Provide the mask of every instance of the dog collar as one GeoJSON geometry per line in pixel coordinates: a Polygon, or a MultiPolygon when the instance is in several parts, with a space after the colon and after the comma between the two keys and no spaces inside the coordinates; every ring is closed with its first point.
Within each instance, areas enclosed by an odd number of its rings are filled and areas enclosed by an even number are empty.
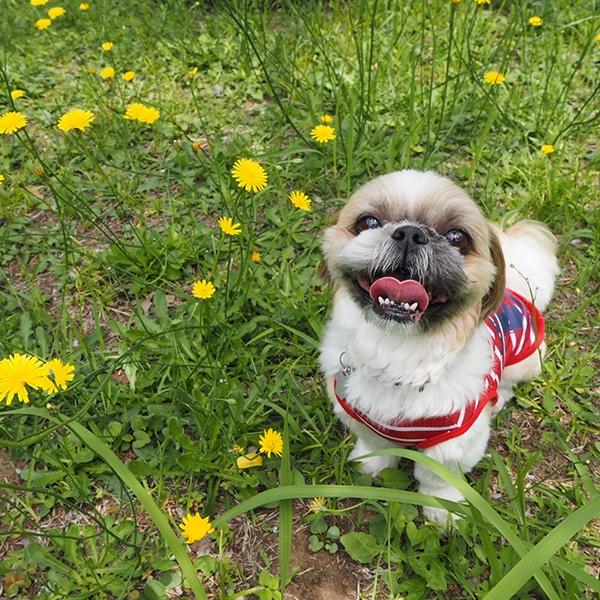
{"type": "Polygon", "coordinates": [[[452,414],[414,420],[397,420],[387,423],[378,423],[346,401],[346,388],[352,369],[343,363],[344,352],[340,357],[341,368],[334,380],[334,390],[337,401],[347,414],[383,438],[397,445],[427,448],[462,435],[472,426],[488,403],[496,404],[498,397],[497,389],[505,366],[517,363],[537,351],[544,338],[545,332],[542,315],[533,303],[514,292],[507,290],[501,304],[496,312],[486,320],[486,326],[490,332],[494,355],[493,369],[485,376],[483,393],[478,398],[452,414]]]}

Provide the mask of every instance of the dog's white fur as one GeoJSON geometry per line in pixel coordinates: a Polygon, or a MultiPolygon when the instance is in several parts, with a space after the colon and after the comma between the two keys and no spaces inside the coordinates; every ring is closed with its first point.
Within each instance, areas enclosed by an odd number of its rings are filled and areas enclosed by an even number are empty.
{"type": "MultiPolygon", "coordinates": [[[[358,191],[343,210],[337,224],[326,231],[323,247],[327,267],[335,288],[334,308],[322,343],[321,362],[336,415],[358,436],[350,459],[395,446],[347,415],[335,399],[332,383],[340,370],[340,359],[353,370],[347,384],[346,397],[353,407],[383,423],[399,418],[412,419],[453,413],[480,395],[493,362],[490,335],[483,321],[482,306],[495,283],[504,288],[503,274],[496,272],[503,261],[495,262],[491,248],[499,240],[506,264],[506,286],[527,298],[533,298],[537,308],[543,311],[551,299],[558,270],[555,238],[543,224],[524,220],[504,231],[488,223],[470,198],[454,184],[432,172],[401,171],[378,178],[358,191]],[[465,207],[467,225],[475,239],[476,252],[457,258],[468,277],[472,300],[463,313],[430,329],[411,323],[397,323],[382,319],[368,308],[357,303],[342,275],[345,265],[375,256],[375,244],[382,244],[383,226],[376,234],[351,232],[351,226],[361,214],[370,214],[385,205],[388,220],[424,220],[419,212],[425,207],[427,214],[446,211],[449,204],[465,207]]],[[[545,344],[541,351],[504,370],[497,403],[494,408],[488,405],[472,427],[461,436],[426,449],[424,453],[458,473],[468,473],[483,456],[487,445],[492,417],[512,395],[513,384],[539,376],[545,344]]],[[[461,494],[428,469],[416,463],[415,472],[420,492],[455,501],[463,500],[461,494]]],[[[397,458],[389,456],[376,456],[361,459],[363,471],[377,476],[384,468],[397,466],[397,458]]],[[[443,525],[447,523],[448,513],[437,509],[425,508],[427,518],[443,525]]]]}

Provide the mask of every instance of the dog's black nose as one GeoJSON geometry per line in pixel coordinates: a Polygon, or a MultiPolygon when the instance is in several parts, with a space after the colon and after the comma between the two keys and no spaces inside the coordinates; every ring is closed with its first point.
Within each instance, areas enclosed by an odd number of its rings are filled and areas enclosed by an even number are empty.
{"type": "Polygon", "coordinates": [[[425,245],[429,243],[429,237],[425,231],[414,225],[404,225],[397,227],[391,235],[391,237],[401,244],[406,245],[407,250],[415,249],[416,247],[425,245]]]}

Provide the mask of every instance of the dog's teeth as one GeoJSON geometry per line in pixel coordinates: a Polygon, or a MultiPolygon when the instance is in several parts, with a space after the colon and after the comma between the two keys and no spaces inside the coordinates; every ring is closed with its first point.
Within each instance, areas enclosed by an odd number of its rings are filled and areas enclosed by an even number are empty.
{"type": "Polygon", "coordinates": [[[396,302],[395,301],[388,298],[384,298],[380,295],[377,299],[377,300],[380,306],[390,307],[392,306],[396,306],[396,302]]]}
{"type": "MultiPolygon", "coordinates": [[[[397,306],[397,303],[389,298],[385,298],[381,296],[378,296],[377,301],[381,307],[392,307],[397,306]]],[[[399,306],[408,312],[415,312],[418,308],[418,302],[414,302],[413,304],[405,303],[400,303],[399,306]]]]}

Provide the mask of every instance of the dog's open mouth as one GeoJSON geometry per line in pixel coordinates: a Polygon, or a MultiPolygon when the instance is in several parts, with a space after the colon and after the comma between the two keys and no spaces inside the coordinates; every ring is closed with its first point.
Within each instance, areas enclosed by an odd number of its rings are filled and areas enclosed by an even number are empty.
{"type": "Polygon", "coordinates": [[[438,304],[447,302],[447,297],[442,295],[431,298],[424,286],[420,283],[412,279],[401,280],[393,276],[383,276],[370,281],[366,279],[359,279],[356,283],[362,293],[366,292],[372,301],[374,310],[382,316],[399,321],[405,321],[418,322],[427,308],[432,303],[438,304]]]}

